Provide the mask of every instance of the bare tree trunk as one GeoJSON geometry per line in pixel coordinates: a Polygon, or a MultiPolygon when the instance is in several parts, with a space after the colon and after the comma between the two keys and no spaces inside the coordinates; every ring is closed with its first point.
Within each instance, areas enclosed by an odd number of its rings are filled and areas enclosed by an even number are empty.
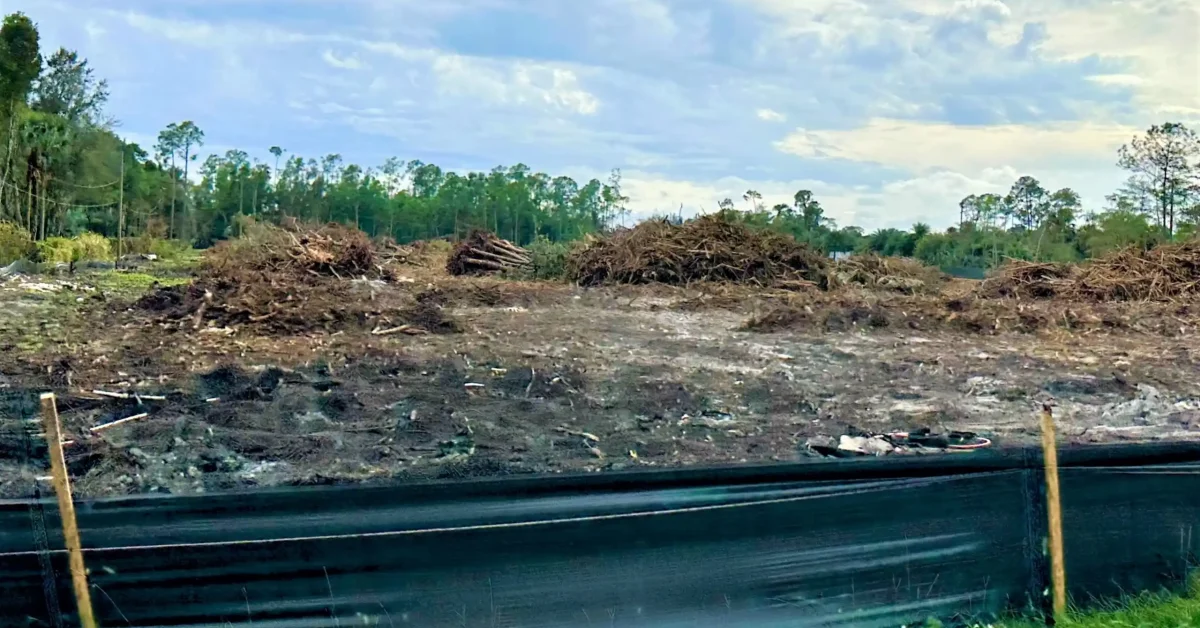
{"type": "MultiPolygon", "coordinates": [[[[0,210],[3,210],[7,189],[8,177],[10,173],[11,163],[11,157],[13,149],[15,132],[15,107],[9,106],[9,128],[7,142],[7,147],[2,178],[0,178],[0,210]]],[[[16,213],[19,215],[19,208],[16,213]]]]}
{"type": "Polygon", "coordinates": [[[170,220],[168,228],[168,239],[175,239],[175,215],[176,195],[178,184],[176,176],[174,161],[174,156],[172,155],[170,176],[172,187],[172,192],[170,214],[170,220]]]}
{"type": "Polygon", "coordinates": [[[44,240],[46,237],[46,187],[44,180],[40,187],[39,204],[40,208],[39,229],[39,234],[38,240],[44,240]]]}
{"type": "Polygon", "coordinates": [[[29,234],[33,233],[32,225],[33,217],[33,190],[32,185],[27,184],[27,201],[26,214],[24,222],[26,230],[29,234]]]}

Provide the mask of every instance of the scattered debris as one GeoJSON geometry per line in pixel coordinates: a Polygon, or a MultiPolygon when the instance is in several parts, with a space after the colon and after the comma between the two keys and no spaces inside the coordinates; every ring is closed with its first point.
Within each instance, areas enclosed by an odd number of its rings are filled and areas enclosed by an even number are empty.
{"type": "Polygon", "coordinates": [[[883,434],[869,434],[853,429],[851,434],[841,435],[836,442],[830,437],[812,437],[804,444],[807,450],[819,456],[838,458],[861,456],[879,456],[897,454],[909,454],[932,453],[948,450],[966,451],[991,447],[992,441],[970,432],[961,432],[953,431],[943,435],[934,433],[927,428],[911,432],[894,432],[883,434]]]}
{"type": "Polygon", "coordinates": [[[928,266],[916,259],[900,257],[887,257],[873,254],[856,255],[837,261],[835,267],[835,274],[839,283],[843,285],[859,285],[863,287],[897,291],[912,294],[920,292],[935,291],[949,279],[947,275],[935,267],[928,266]]]}

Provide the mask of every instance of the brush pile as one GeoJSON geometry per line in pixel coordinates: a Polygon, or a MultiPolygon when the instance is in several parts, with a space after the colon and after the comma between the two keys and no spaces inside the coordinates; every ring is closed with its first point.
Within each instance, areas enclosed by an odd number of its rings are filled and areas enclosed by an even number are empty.
{"type": "Polygon", "coordinates": [[[896,291],[910,294],[929,291],[935,291],[946,281],[947,276],[938,269],[924,264],[916,259],[897,257],[886,257],[874,254],[852,256],[836,263],[835,274],[841,285],[858,285],[868,288],[896,291]]]}
{"type": "Polygon", "coordinates": [[[474,231],[465,239],[457,244],[451,253],[447,266],[447,272],[452,275],[480,275],[526,269],[532,265],[532,260],[527,250],[485,231],[474,231]]]}
{"type": "Polygon", "coordinates": [[[1009,261],[981,285],[981,296],[1031,298],[1059,298],[1098,302],[1119,301],[1165,300],[1200,294],[1200,241],[1161,245],[1149,250],[1127,248],[1077,266],[1019,261],[1009,261]]]}
{"type": "Polygon", "coordinates": [[[1074,277],[1074,293],[1077,298],[1098,301],[1141,300],[1163,300],[1200,293],[1200,242],[1194,240],[1177,244],[1162,245],[1146,251],[1135,249],[1124,249],[1079,267],[1074,277]]]}
{"type": "MultiPolygon", "coordinates": [[[[334,224],[320,226],[296,224],[283,228],[255,223],[238,239],[223,242],[206,252],[198,278],[189,285],[160,288],[142,298],[136,305],[160,314],[183,329],[199,330],[205,327],[227,328],[248,325],[267,332],[296,333],[320,330],[330,331],[351,326],[397,328],[416,316],[422,325],[430,323],[430,312],[389,305],[376,298],[376,287],[395,278],[366,235],[358,230],[334,224]]],[[[447,330],[454,327],[437,324],[419,329],[428,332],[447,330]]]]}
{"type": "Polygon", "coordinates": [[[984,280],[979,289],[980,296],[995,298],[1044,298],[1067,297],[1072,291],[1074,269],[1071,265],[1055,263],[1043,263],[1018,260],[1010,260],[997,269],[991,276],[984,280]]]}
{"type": "Polygon", "coordinates": [[[595,239],[567,258],[567,276],[580,285],[664,283],[682,285],[698,282],[725,282],[784,288],[829,287],[828,265],[825,258],[790,236],[768,231],[755,230],[717,214],[704,216],[677,225],[666,221],[645,221],[630,229],[622,229],[609,236],[595,239]]]}

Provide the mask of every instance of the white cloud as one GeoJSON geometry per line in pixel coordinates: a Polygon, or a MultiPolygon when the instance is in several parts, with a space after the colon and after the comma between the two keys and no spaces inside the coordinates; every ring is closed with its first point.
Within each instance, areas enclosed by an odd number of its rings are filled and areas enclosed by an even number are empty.
{"type": "Polygon", "coordinates": [[[1034,17],[1048,22],[1048,38],[1042,48],[1046,53],[1070,59],[1076,59],[1093,55],[1130,60],[1140,80],[1136,85],[1140,103],[1150,115],[1169,113],[1200,117],[1200,5],[1193,0],[1131,0],[1083,4],[1020,0],[1020,4],[1034,17]]]}
{"type": "Polygon", "coordinates": [[[1086,161],[1113,162],[1117,149],[1137,133],[1140,129],[1122,125],[1081,122],[1028,125],[960,126],[942,123],[885,119],[872,119],[865,126],[848,130],[812,130],[798,129],[776,144],[779,150],[806,158],[835,159],[876,163],[918,173],[939,169],[949,169],[964,172],[979,172],[991,167],[1030,168],[1055,163],[1086,161]]]}
{"type": "Polygon", "coordinates": [[[107,30],[94,21],[89,19],[84,26],[85,31],[90,39],[94,40],[98,39],[107,33],[107,30]]]}
{"type": "Polygon", "coordinates": [[[322,54],[322,60],[328,65],[337,69],[354,70],[358,70],[364,67],[357,57],[352,55],[344,57],[338,57],[332,50],[326,49],[322,54]]]}
{"type": "Polygon", "coordinates": [[[976,50],[964,55],[933,58],[928,43],[937,19],[950,19],[984,29],[991,43],[1011,47],[1020,41],[1029,25],[1044,25],[1046,38],[1035,47],[1050,60],[1076,61],[1090,57],[1132,65],[1127,75],[1139,76],[1137,84],[1125,78],[1095,79],[1102,84],[1135,88],[1141,112],[1147,119],[1167,113],[1200,117],[1200,4],[1192,0],[881,0],[739,0],[773,17],[777,26],[763,38],[768,42],[815,36],[822,46],[812,54],[822,59],[843,51],[848,45],[889,41],[922,58],[917,70],[969,76],[992,66],[1002,72],[1004,67],[1021,61],[976,50]]]}
{"type": "Polygon", "coordinates": [[[505,105],[537,105],[554,110],[560,110],[583,115],[595,114],[601,103],[597,97],[581,87],[577,75],[571,70],[551,65],[524,61],[510,64],[506,64],[458,55],[439,55],[432,65],[441,92],[482,99],[491,103],[505,105]]]}
{"type": "Polygon", "coordinates": [[[770,122],[783,122],[787,120],[787,118],[784,114],[768,108],[763,108],[756,110],[756,115],[759,119],[770,122]]]}

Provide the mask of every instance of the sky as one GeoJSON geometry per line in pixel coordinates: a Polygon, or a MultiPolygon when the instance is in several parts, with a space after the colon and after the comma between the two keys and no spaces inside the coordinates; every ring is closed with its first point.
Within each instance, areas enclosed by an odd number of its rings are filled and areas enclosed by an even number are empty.
{"type": "Polygon", "coordinates": [[[521,163],[550,174],[602,179],[618,167],[633,215],[714,211],[721,198],[741,199],[747,189],[760,191],[767,206],[789,201],[797,189],[811,189],[839,225],[906,228],[919,220],[942,229],[957,220],[959,199],[971,193],[1003,192],[1021,175],[1034,175],[1050,190],[1069,186],[1081,194],[1087,210],[1097,211],[1125,177],[1115,165],[1117,148],[1153,124],[1172,120],[1200,126],[1200,4],[1192,0],[0,0],[0,12],[24,11],[39,24],[44,49],[77,49],[110,84],[109,113],[119,121],[119,133],[148,147],[167,123],[191,119],[206,132],[205,152],[239,148],[270,164],[272,144],[306,157],[338,153],[348,162],[378,166],[389,156],[426,161],[460,172],[521,163]]]}

